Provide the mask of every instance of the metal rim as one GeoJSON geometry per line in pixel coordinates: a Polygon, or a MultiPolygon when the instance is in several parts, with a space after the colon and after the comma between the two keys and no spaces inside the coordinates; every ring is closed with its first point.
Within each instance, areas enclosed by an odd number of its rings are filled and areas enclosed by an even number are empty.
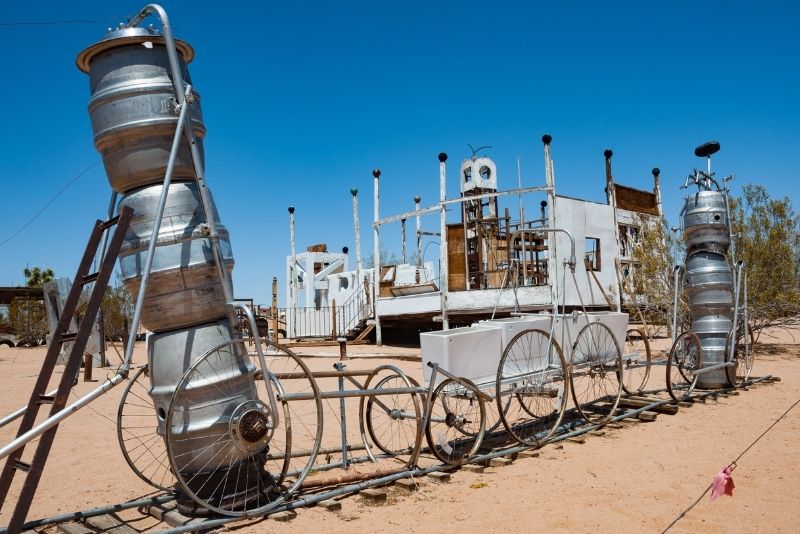
{"type": "Polygon", "coordinates": [[[618,342],[608,326],[600,322],[592,322],[583,327],[579,333],[573,346],[570,362],[570,383],[573,400],[577,409],[585,420],[594,423],[604,423],[612,417],[618,406],[622,390],[622,357],[618,342]]]}
{"type": "MultiPolygon", "coordinates": [[[[362,397],[359,404],[361,418],[372,443],[385,453],[398,460],[407,466],[411,466],[414,451],[422,440],[419,429],[422,412],[419,396],[415,391],[390,395],[362,397]]],[[[400,388],[412,388],[417,386],[400,369],[386,364],[375,369],[365,382],[364,389],[400,388]],[[384,376],[371,388],[370,383],[384,371],[390,371],[391,374],[384,376]]],[[[370,445],[368,440],[363,440],[368,450],[370,445]]]]}
{"type": "Polygon", "coordinates": [[[693,390],[697,381],[697,375],[693,372],[702,366],[702,347],[699,337],[691,332],[684,332],[677,337],[670,350],[666,370],[666,384],[669,395],[675,400],[681,400],[687,398],[693,390]]]}
{"type": "MultiPolygon", "coordinates": [[[[192,380],[207,379],[216,370],[215,364],[233,363],[241,365],[243,359],[248,358],[243,339],[232,340],[221,344],[199,358],[187,370],[176,388],[166,418],[166,440],[170,463],[181,487],[196,502],[205,508],[226,516],[252,516],[262,514],[280,503],[295,492],[313,467],[322,437],[322,411],[318,385],[305,364],[290,351],[271,342],[256,340],[266,346],[265,361],[268,369],[260,368],[259,358],[253,358],[256,368],[251,391],[253,398],[239,404],[252,403],[255,400],[260,401],[260,406],[268,407],[266,380],[269,380],[281,411],[277,428],[266,447],[246,452],[237,447],[235,441],[242,438],[227,430],[219,434],[210,446],[191,450],[189,460],[177,459],[173,431],[195,408],[199,411],[205,407],[200,403],[193,404],[185,393],[192,380]],[[212,445],[227,454],[217,453],[202,466],[203,472],[192,475],[189,463],[195,453],[199,454],[212,445]],[[289,402],[283,398],[286,393],[306,394],[310,400],[289,402]],[[206,477],[198,489],[191,484],[198,475],[206,477]],[[226,459],[243,457],[244,459],[233,464],[226,464],[226,459]],[[243,481],[241,476],[242,465],[249,464],[243,481]],[[224,350],[239,344],[241,350],[224,350]],[[303,436],[299,429],[307,429],[303,436]],[[303,405],[298,412],[298,403],[303,405]],[[232,495],[231,502],[225,502],[232,495]]],[[[214,422],[230,423],[230,420],[214,422]]],[[[225,428],[233,428],[228,423],[225,428]]]]}
{"type": "Polygon", "coordinates": [[[171,492],[176,480],[171,470],[164,438],[158,432],[158,424],[151,424],[156,417],[155,409],[149,396],[149,387],[143,383],[145,377],[149,377],[148,366],[144,365],[130,378],[122,394],[117,413],[117,438],[123,456],[132,471],[142,480],[155,488],[171,492]]]}
{"type": "Polygon", "coordinates": [[[435,457],[447,465],[460,465],[467,462],[479,449],[484,435],[485,409],[483,400],[477,393],[477,386],[467,379],[460,379],[464,384],[468,384],[470,389],[449,378],[441,382],[432,393],[430,416],[425,431],[429,446],[435,457]]]}
{"type": "MultiPolygon", "coordinates": [[[[747,328],[747,337],[743,336],[744,324],[737,329],[737,339],[732,357],[736,362],[736,366],[726,367],[726,373],[729,384],[733,387],[741,387],[749,378],[752,371],[754,360],[754,335],[752,329],[748,323],[747,328]],[[744,357],[740,356],[744,353],[744,357]]],[[[726,339],[725,352],[725,358],[727,363],[731,340],[733,334],[733,329],[731,329],[726,339]]]]}
{"type": "Polygon", "coordinates": [[[566,409],[567,398],[566,385],[567,368],[561,349],[556,341],[547,333],[538,329],[529,329],[521,332],[514,336],[504,351],[499,363],[495,385],[496,397],[495,402],[504,427],[514,439],[523,444],[537,447],[544,443],[555,431],[562,419],[566,409]]]}
{"type": "Polygon", "coordinates": [[[622,386],[625,392],[631,395],[639,393],[645,389],[649,377],[651,365],[651,350],[648,337],[642,329],[638,328],[633,328],[626,331],[625,350],[623,357],[622,386]]]}

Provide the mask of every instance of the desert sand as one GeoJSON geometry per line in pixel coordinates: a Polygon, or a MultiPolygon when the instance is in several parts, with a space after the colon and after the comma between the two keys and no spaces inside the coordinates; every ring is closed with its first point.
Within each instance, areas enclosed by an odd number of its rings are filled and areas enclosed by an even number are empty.
{"type": "MultiPolygon", "coordinates": [[[[438,484],[426,477],[413,493],[390,487],[388,504],[372,507],[353,495],[342,498],[342,510],[334,513],[320,508],[302,508],[289,524],[268,519],[236,523],[229,528],[242,532],[436,532],[445,531],[476,532],[660,532],[699,497],[719,470],[731,462],[800,397],[800,328],[762,332],[753,374],[780,376],[780,382],[753,387],[736,395],[682,409],[675,416],[661,415],[653,422],[630,422],[589,437],[584,443],[567,442],[543,447],[538,458],[518,459],[506,467],[489,467],[482,473],[454,472],[449,483],[438,484]]],[[[123,386],[119,386],[62,423],[28,518],[37,518],[135,499],[155,492],[133,474],[125,462],[117,444],[115,417],[123,386]]],[[[707,494],[670,532],[800,532],[800,508],[793,504],[800,488],[800,406],[796,407],[742,457],[732,475],[736,485],[733,496],[710,502],[707,494]]],[[[6,414],[26,403],[46,349],[0,347],[0,414],[6,414]]],[[[419,348],[401,347],[350,346],[348,369],[364,369],[383,363],[396,364],[420,380],[419,348]]],[[[298,350],[314,370],[329,369],[338,356],[338,347],[311,347],[298,350]]],[[[161,530],[167,526],[133,511],[121,514],[131,527],[141,531],[161,530]]],[[[332,414],[339,405],[327,407],[324,446],[337,444],[339,426],[332,414]]],[[[18,476],[0,516],[0,524],[7,524],[23,478],[18,476]]],[[[7,443],[16,433],[16,422],[0,429],[0,442],[7,443]]],[[[357,426],[358,402],[347,404],[351,427],[357,426]]],[[[77,396],[101,384],[80,382],[74,391],[77,396]]],[[[136,344],[135,360],[138,365],[146,359],[143,344],[136,344]]],[[[114,369],[94,370],[94,379],[103,381],[114,369]]],[[[653,350],[662,352],[669,341],[659,339],[653,350]]],[[[350,440],[358,441],[358,429],[349,429],[350,440]]],[[[112,363],[119,361],[114,352],[109,352],[112,363]]],[[[52,384],[61,377],[58,367],[52,384]]]]}

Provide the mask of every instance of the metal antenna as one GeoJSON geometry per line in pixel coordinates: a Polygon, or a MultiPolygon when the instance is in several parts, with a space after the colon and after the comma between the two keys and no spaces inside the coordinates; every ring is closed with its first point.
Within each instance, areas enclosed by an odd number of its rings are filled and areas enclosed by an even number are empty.
{"type": "Polygon", "coordinates": [[[472,146],[471,144],[467,144],[467,145],[470,149],[472,153],[472,158],[475,158],[478,152],[482,150],[487,149],[494,148],[491,146],[482,146],[477,148],[477,149],[472,146]]]}

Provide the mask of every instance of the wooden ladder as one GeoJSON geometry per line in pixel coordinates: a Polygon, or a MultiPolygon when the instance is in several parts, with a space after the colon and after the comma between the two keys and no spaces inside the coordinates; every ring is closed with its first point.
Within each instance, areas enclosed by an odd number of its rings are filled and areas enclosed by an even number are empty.
{"type": "MultiPolygon", "coordinates": [[[[52,335],[41,370],[32,392],[17,433],[18,438],[32,429],[41,406],[46,404],[51,406],[49,418],[65,409],[70,391],[76,383],[84,350],[89,338],[124,238],[130,224],[133,213],[132,208],[124,207],[118,216],[106,221],[97,221],[92,231],[56,328],[52,335]],[[64,342],[73,342],[55,395],[47,395],[47,388],[64,342]],[[69,332],[70,325],[76,311],[83,287],[94,282],[84,314],[77,332],[69,332]],[[115,228],[98,271],[89,273],[93,260],[98,253],[104,231],[115,228]]],[[[4,505],[16,472],[24,472],[26,477],[7,530],[7,534],[19,534],[30,507],[58,428],[57,423],[40,435],[31,463],[24,462],[21,458],[25,448],[24,444],[9,454],[0,477],[0,509],[4,505]]]]}

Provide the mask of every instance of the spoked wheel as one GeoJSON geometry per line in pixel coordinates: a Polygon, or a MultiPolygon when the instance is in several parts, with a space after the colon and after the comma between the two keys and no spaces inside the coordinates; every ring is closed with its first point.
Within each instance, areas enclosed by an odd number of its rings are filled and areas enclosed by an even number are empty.
{"type": "Polygon", "coordinates": [[[477,387],[466,379],[461,380],[476,389],[470,389],[451,379],[446,379],[438,385],[432,393],[430,418],[426,427],[426,436],[429,446],[436,457],[445,464],[458,465],[464,463],[478,451],[483,438],[486,413],[483,399],[476,393],[477,387]]]}
{"type": "MultiPolygon", "coordinates": [[[[365,445],[369,448],[369,441],[384,453],[407,466],[411,465],[414,450],[421,442],[421,435],[418,428],[422,413],[420,399],[421,395],[409,390],[420,386],[397,367],[385,365],[375,369],[365,382],[364,389],[388,390],[395,389],[400,391],[386,395],[374,395],[361,398],[360,405],[361,418],[369,436],[369,440],[364,439],[365,445]]],[[[363,434],[362,428],[362,438],[367,438],[363,434]]]]}
{"type": "Polygon", "coordinates": [[[171,491],[176,480],[170,468],[166,447],[163,436],[159,434],[155,408],[149,394],[149,379],[148,366],[144,365],[130,378],[121,398],[117,415],[117,435],[122,454],[128,464],[137,476],[150,485],[160,490],[171,491]]]}
{"type": "MultiPolygon", "coordinates": [[[[747,325],[747,333],[743,332],[745,328],[743,322],[740,322],[736,336],[736,343],[733,349],[732,359],[736,362],[736,366],[727,367],[726,372],[728,381],[732,387],[741,387],[749,378],[752,371],[754,359],[754,335],[751,327],[747,325]]],[[[731,341],[733,336],[733,330],[728,335],[725,348],[725,360],[728,361],[731,341]]]]}
{"type": "Polygon", "coordinates": [[[220,514],[236,516],[249,516],[262,514],[294,493],[313,466],[322,436],[322,407],[318,387],[306,365],[290,351],[272,343],[263,341],[264,361],[247,354],[245,340],[236,339],[225,343],[206,353],[192,364],[179,382],[170,404],[166,420],[167,450],[172,468],[181,487],[198,505],[220,514]]]}
{"type": "Polygon", "coordinates": [[[696,384],[698,375],[694,372],[702,366],[702,350],[701,343],[697,335],[691,332],[683,332],[676,340],[670,350],[667,364],[666,375],[667,388],[670,395],[675,401],[687,398],[693,390],[696,384]]]}
{"type": "Polygon", "coordinates": [[[594,423],[604,423],[612,417],[619,403],[621,393],[622,355],[617,341],[609,327],[598,321],[586,325],[579,333],[574,344],[570,361],[570,380],[573,399],[578,410],[587,421],[594,423]]]}
{"type": "Polygon", "coordinates": [[[541,445],[551,436],[562,420],[566,407],[567,397],[565,383],[567,369],[563,354],[557,342],[542,330],[533,329],[521,332],[512,339],[504,351],[498,367],[496,386],[497,397],[495,403],[504,426],[514,439],[523,444],[537,447],[541,445]]]}
{"type": "Polygon", "coordinates": [[[631,395],[635,395],[645,389],[650,374],[651,360],[651,351],[649,341],[647,336],[643,330],[638,328],[634,328],[627,331],[623,357],[622,386],[625,392],[631,395]]]}

